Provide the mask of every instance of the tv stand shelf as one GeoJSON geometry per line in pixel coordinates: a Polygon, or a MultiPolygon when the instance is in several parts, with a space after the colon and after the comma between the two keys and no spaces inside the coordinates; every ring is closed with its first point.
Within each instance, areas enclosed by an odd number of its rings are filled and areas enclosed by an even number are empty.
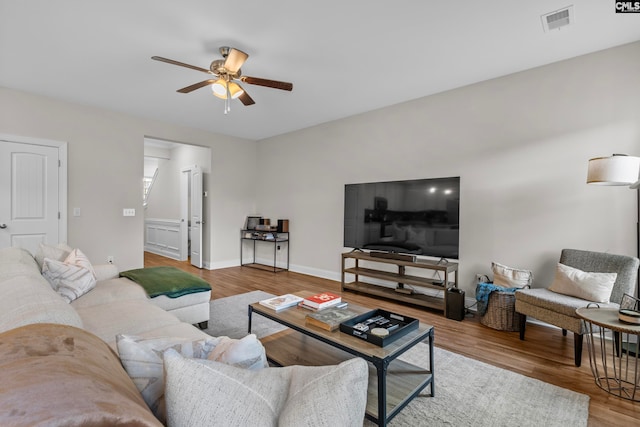
{"type": "Polygon", "coordinates": [[[343,290],[359,292],[444,311],[446,316],[446,302],[447,294],[446,289],[451,287],[458,288],[458,264],[446,261],[419,260],[415,262],[384,257],[376,257],[364,252],[355,251],[342,254],[341,286],[343,290]],[[443,278],[431,278],[406,274],[406,267],[442,272],[443,278]],[[406,288],[405,285],[424,287],[443,291],[444,297],[440,298],[412,292],[410,288],[406,288]],[[396,265],[398,269],[397,273],[373,268],[359,266],[361,262],[396,265]],[[362,276],[397,283],[397,288],[391,288],[386,286],[369,283],[360,280],[362,276]],[[351,274],[355,276],[354,282],[345,283],[345,274],[351,274]],[[351,266],[347,266],[348,260],[352,260],[351,266]]]}

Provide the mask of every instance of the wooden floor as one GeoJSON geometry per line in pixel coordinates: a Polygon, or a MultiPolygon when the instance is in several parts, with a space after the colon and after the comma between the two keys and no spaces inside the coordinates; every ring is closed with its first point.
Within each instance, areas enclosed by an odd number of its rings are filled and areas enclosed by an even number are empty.
{"type": "MultiPolygon", "coordinates": [[[[612,396],[600,389],[595,383],[589,367],[589,359],[585,348],[582,366],[578,368],[574,366],[573,341],[571,332],[564,338],[560,330],[528,323],[525,341],[520,341],[518,332],[497,331],[482,325],[471,315],[461,322],[445,318],[441,312],[415,307],[345,291],[346,300],[362,305],[403,313],[435,327],[435,345],[447,350],[590,396],[589,426],[609,426],[640,425],[640,404],[612,396]]],[[[288,271],[276,273],[249,267],[234,267],[215,270],[198,269],[185,262],[176,261],[145,252],[145,266],[171,265],[201,277],[212,285],[212,299],[220,298],[255,290],[262,290],[276,295],[303,290],[340,292],[341,283],[288,271]]]]}

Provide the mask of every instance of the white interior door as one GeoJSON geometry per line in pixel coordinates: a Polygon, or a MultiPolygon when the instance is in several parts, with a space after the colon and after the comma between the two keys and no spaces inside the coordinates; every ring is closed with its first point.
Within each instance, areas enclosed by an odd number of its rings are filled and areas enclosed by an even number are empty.
{"type": "Polygon", "coordinates": [[[0,247],[21,247],[35,253],[41,243],[57,244],[60,237],[59,178],[59,149],[56,147],[4,141],[0,141],[0,247]]]}
{"type": "Polygon", "coordinates": [[[190,181],[191,174],[190,169],[181,169],[180,200],[180,211],[181,209],[180,218],[180,234],[181,238],[180,247],[180,261],[186,261],[190,254],[189,245],[190,241],[189,236],[190,229],[189,225],[190,219],[190,201],[191,179],[190,181]]]}
{"type": "Polygon", "coordinates": [[[199,268],[203,268],[202,244],[203,226],[204,222],[203,217],[203,175],[200,166],[193,166],[190,171],[191,193],[190,201],[191,241],[190,245],[191,259],[191,264],[199,268]]]}

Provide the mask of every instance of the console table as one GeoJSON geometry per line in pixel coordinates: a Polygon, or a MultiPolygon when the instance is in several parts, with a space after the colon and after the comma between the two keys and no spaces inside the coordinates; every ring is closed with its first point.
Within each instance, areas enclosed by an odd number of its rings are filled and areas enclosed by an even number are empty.
{"type": "Polygon", "coordinates": [[[245,230],[241,230],[240,241],[240,260],[241,266],[245,266],[263,268],[263,266],[269,267],[274,272],[285,271],[289,269],[289,232],[266,231],[256,230],[245,230]],[[257,242],[259,245],[268,244],[272,245],[273,253],[273,263],[269,264],[258,262],[256,258],[256,246],[257,242]],[[245,242],[251,242],[253,247],[252,258],[252,262],[245,263],[243,256],[243,249],[245,242]],[[286,267],[277,267],[277,252],[281,250],[282,246],[286,246],[286,267]]]}
{"type": "Polygon", "coordinates": [[[343,291],[348,290],[386,298],[426,307],[442,310],[447,316],[447,294],[446,289],[451,287],[458,288],[458,264],[446,261],[437,261],[422,259],[415,262],[390,258],[373,256],[365,252],[353,251],[342,254],[342,265],[341,282],[343,291]],[[411,288],[407,288],[405,285],[423,287],[444,291],[444,299],[413,292],[411,288]],[[408,274],[407,268],[411,269],[430,270],[438,273],[440,277],[432,278],[408,274]],[[359,279],[363,276],[397,284],[396,288],[364,282],[359,279]],[[376,269],[374,263],[397,266],[397,272],[386,271],[381,266],[376,269]],[[352,274],[356,279],[352,282],[345,282],[345,274],[352,274]],[[346,264],[349,260],[353,260],[351,267],[346,264]],[[367,267],[361,265],[362,260],[367,262],[367,267]]]}

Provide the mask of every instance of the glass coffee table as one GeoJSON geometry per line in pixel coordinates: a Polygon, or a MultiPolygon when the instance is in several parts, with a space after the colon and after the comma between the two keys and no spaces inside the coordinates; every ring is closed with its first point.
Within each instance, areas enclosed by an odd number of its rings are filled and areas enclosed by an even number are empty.
{"type": "MultiPolygon", "coordinates": [[[[366,417],[383,427],[426,387],[430,386],[431,396],[435,396],[434,385],[434,367],[433,350],[434,330],[433,326],[420,324],[418,328],[393,342],[381,347],[337,330],[328,331],[306,324],[305,319],[310,310],[294,307],[277,312],[257,303],[248,305],[248,330],[251,334],[252,318],[253,312],[290,328],[261,339],[270,362],[279,366],[301,365],[314,366],[337,364],[355,356],[367,360],[370,367],[366,417]],[[428,343],[428,370],[397,359],[404,353],[422,341],[428,343]]],[[[349,310],[364,314],[372,309],[349,303],[349,310]]],[[[311,296],[315,292],[301,291],[293,294],[303,297],[311,296]]]]}

